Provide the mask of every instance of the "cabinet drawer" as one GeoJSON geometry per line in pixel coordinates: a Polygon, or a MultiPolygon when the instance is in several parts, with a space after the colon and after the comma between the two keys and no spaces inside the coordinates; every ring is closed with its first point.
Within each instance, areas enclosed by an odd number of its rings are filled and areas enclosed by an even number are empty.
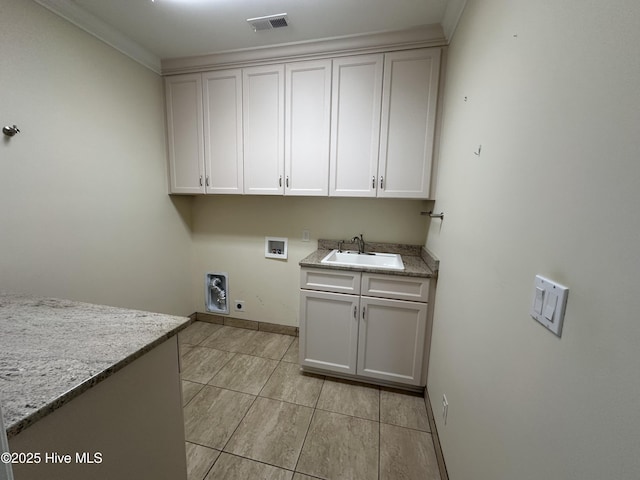
{"type": "Polygon", "coordinates": [[[362,287],[361,294],[365,296],[394,299],[408,300],[420,302],[427,302],[429,293],[429,278],[408,277],[362,273],[362,287]]]}
{"type": "Polygon", "coordinates": [[[360,294],[360,290],[361,272],[356,272],[318,269],[312,268],[301,268],[301,281],[300,285],[302,289],[354,294],[360,294]]]}

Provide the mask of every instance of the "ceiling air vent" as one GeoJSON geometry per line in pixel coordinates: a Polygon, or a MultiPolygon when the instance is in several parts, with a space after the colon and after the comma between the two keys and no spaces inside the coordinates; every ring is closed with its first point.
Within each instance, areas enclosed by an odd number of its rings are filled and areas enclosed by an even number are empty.
{"type": "Polygon", "coordinates": [[[265,30],[269,30],[288,26],[287,16],[287,13],[279,14],[253,18],[246,20],[251,25],[255,32],[265,30]]]}

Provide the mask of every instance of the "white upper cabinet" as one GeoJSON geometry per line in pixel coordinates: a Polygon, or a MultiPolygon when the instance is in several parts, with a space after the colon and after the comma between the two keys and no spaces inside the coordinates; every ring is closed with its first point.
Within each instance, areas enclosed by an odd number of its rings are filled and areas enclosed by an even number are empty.
{"type": "Polygon", "coordinates": [[[378,176],[378,197],[413,198],[428,198],[431,174],[440,61],[440,49],[420,49],[385,54],[384,65],[384,84],[382,100],[382,111],[378,176]]]}
{"type": "Polygon", "coordinates": [[[343,196],[366,197],[376,196],[376,180],[378,164],[381,100],[383,73],[383,54],[337,58],[333,60],[333,72],[330,161],[330,175],[329,190],[331,196],[343,196]]]}
{"type": "Polygon", "coordinates": [[[284,65],[271,65],[243,69],[243,134],[244,156],[244,194],[283,195],[284,188],[284,65]]]}
{"type": "Polygon", "coordinates": [[[242,73],[240,69],[233,70],[210,72],[203,74],[204,135],[205,173],[205,193],[230,194],[243,194],[243,160],[242,127],[242,73]]]}
{"type": "Polygon", "coordinates": [[[170,193],[193,194],[204,193],[204,163],[202,87],[201,74],[188,74],[168,77],[165,82],[168,134],[170,189],[170,193]]]}
{"type": "Polygon", "coordinates": [[[285,195],[324,196],[328,195],[331,92],[331,60],[322,60],[286,64],[285,69],[286,84],[285,119],[285,195]]]}
{"type": "Polygon", "coordinates": [[[196,194],[202,193],[358,197],[429,198],[434,144],[441,48],[428,48],[386,53],[360,55],[174,76],[166,78],[167,118],[171,193],[196,194]]]}

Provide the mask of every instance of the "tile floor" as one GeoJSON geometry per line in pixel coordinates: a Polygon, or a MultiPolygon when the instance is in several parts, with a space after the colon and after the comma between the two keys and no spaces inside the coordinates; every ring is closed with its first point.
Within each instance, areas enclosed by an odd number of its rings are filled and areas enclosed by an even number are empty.
{"type": "Polygon", "coordinates": [[[326,479],[379,480],[440,480],[434,448],[423,398],[402,392],[300,372],[298,364],[298,339],[290,336],[200,322],[196,322],[179,334],[181,357],[188,480],[241,479],[300,480],[326,479]]]}

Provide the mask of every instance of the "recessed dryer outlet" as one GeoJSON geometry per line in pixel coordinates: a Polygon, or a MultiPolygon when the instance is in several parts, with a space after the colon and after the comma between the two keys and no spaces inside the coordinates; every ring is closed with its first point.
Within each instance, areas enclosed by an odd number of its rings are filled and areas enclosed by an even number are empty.
{"type": "Polygon", "coordinates": [[[227,296],[228,286],[228,274],[226,273],[216,272],[218,273],[207,273],[205,276],[205,303],[206,311],[209,312],[221,314],[229,314],[229,308],[227,296]]]}

